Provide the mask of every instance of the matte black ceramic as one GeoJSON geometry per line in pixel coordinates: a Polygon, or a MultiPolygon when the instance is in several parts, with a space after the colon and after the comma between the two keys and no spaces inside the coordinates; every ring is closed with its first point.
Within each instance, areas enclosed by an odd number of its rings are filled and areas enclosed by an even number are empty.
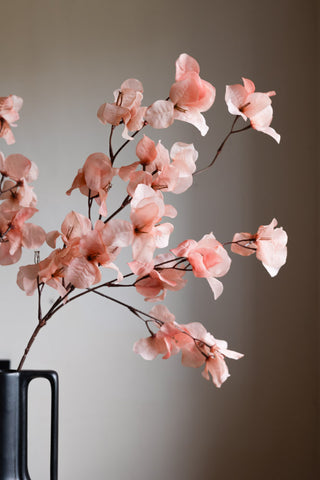
{"type": "Polygon", "coordinates": [[[31,480],[28,472],[27,459],[28,455],[27,446],[28,431],[27,426],[28,394],[28,387],[30,382],[36,378],[45,378],[50,382],[51,388],[51,443],[50,466],[50,480],[57,480],[58,446],[58,376],[56,372],[52,371],[41,371],[23,370],[19,372],[12,370],[0,370],[0,480],[31,480]]]}

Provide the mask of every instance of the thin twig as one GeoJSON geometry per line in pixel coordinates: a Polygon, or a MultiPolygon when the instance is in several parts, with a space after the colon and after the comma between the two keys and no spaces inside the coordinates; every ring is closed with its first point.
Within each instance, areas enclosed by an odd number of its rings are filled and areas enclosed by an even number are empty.
{"type": "Polygon", "coordinates": [[[249,129],[251,128],[251,124],[243,128],[238,130],[234,130],[234,127],[237,121],[240,117],[241,116],[237,115],[234,120],[233,122],[230,130],[220,145],[214,157],[210,163],[210,164],[203,168],[194,172],[193,175],[194,176],[200,173],[202,173],[206,171],[211,167],[212,167],[215,162],[223,149],[224,146],[231,135],[235,133],[239,133],[249,129]]]}

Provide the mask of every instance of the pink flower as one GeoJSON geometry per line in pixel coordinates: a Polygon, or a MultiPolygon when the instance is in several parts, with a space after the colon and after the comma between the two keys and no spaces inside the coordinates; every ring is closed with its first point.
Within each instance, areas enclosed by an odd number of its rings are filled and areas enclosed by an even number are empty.
{"type": "Polygon", "coordinates": [[[171,268],[164,268],[160,270],[152,270],[147,277],[138,278],[135,284],[137,292],[145,297],[145,301],[155,302],[164,300],[165,297],[168,290],[173,291],[177,291],[183,288],[188,280],[182,279],[185,274],[185,271],[171,268]]]}
{"type": "Polygon", "coordinates": [[[15,263],[20,259],[23,247],[31,249],[36,249],[44,243],[46,235],[43,229],[39,226],[25,222],[34,215],[37,210],[34,208],[29,208],[23,207],[16,210],[11,210],[10,205],[5,201],[0,206],[0,265],[9,265],[15,263]]]}
{"type": "Polygon", "coordinates": [[[240,359],[244,356],[237,352],[227,349],[227,342],[215,339],[205,328],[201,323],[195,322],[183,325],[176,323],[175,318],[164,305],[157,305],[150,311],[150,315],[156,320],[149,319],[148,322],[153,322],[158,325],[158,329],[157,333],[153,333],[150,337],[141,339],[134,344],[133,350],[147,360],[153,360],[159,355],[163,355],[163,359],[167,359],[171,356],[176,354],[182,351],[182,364],[189,367],[198,368],[204,364],[206,366],[201,375],[209,381],[209,373],[211,374],[213,383],[219,388],[222,384],[229,376],[229,372],[226,364],[224,358],[240,359]]]}
{"type": "Polygon", "coordinates": [[[66,192],[69,196],[74,189],[78,188],[83,195],[90,196],[91,198],[95,198],[96,202],[100,205],[99,212],[102,216],[107,216],[106,200],[113,176],[117,173],[117,169],[114,169],[108,156],[103,153],[99,152],[90,155],[85,162],[83,168],[79,169],[70,189],[66,192]]]}
{"type": "Polygon", "coordinates": [[[15,209],[20,206],[23,207],[35,207],[37,199],[33,191],[33,188],[28,183],[37,179],[38,175],[38,170],[37,166],[23,155],[17,154],[9,155],[6,159],[0,151],[0,174],[11,179],[4,182],[2,189],[1,200],[5,199],[11,202],[13,208],[15,209]]]}
{"type": "Polygon", "coordinates": [[[181,54],[176,62],[176,81],[172,86],[170,90],[170,101],[160,100],[153,103],[147,110],[145,116],[146,121],[154,128],[166,128],[172,124],[175,119],[185,121],[191,123],[199,129],[202,135],[206,134],[209,129],[201,112],[207,111],[212,105],[215,99],[215,88],[208,82],[200,78],[200,68],[198,62],[193,58],[186,54],[181,54]]]}
{"type": "Polygon", "coordinates": [[[128,131],[140,130],[144,123],[144,115],[146,108],[140,106],[143,96],[143,87],[140,81],[135,79],[129,79],[122,83],[121,87],[117,90],[114,93],[115,102],[111,104],[109,103],[105,103],[101,105],[97,113],[98,118],[104,126],[107,123],[116,126],[123,122],[125,126],[122,134],[123,138],[131,140],[133,139],[128,135],[128,131]]]}
{"type": "Polygon", "coordinates": [[[12,126],[16,126],[15,122],[19,119],[19,113],[18,113],[22,106],[23,102],[22,98],[14,95],[11,95],[7,97],[0,97],[0,137],[2,137],[6,140],[7,144],[11,144],[15,143],[14,137],[10,127],[12,126]]]}
{"type": "Polygon", "coordinates": [[[205,235],[198,243],[194,240],[187,240],[183,242],[176,248],[171,250],[177,257],[186,257],[191,265],[195,276],[207,279],[216,300],[220,296],[223,290],[223,285],[217,278],[226,274],[230,268],[231,260],[221,243],[217,241],[212,233],[207,235],[205,235]]]}
{"type": "Polygon", "coordinates": [[[200,69],[198,62],[193,58],[186,54],[181,54],[176,62],[176,83],[173,84],[170,90],[170,99],[173,103],[175,107],[174,115],[175,119],[181,120],[191,123],[199,129],[202,135],[206,134],[208,130],[205,120],[201,112],[205,112],[211,107],[214,102],[216,92],[214,86],[199,77],[200,69]]]}
{"type": "Polygon", "coordinates": [[[174,333],[180,332],[175,323],[175,316],[163,305],[156,305],[151,309],[150,314],[160,321],[161,325],[157,333],[150,336],[150,337],[141,339],[134,344],[133,349],[134,352],[139,354],[146,360],[153,360],[157,355],[162,354],[164,359],[168,358],[172,355],[177,354],[180,350],[174,339],[174,333]]]}
{"type": "Polygon", "coordinates": [[[181,142],[177,142],[172,147],[170,153],[172,160],[171,164],[164,164],[163,166],[154,177],[152,183],[152,187],[163,191],[170,191],[176,194],[184,193],[193,183],[193,172],[197,169],[195,164],[198,157],[198,153],[192,144],[186,144],[181,142]]]}
{"type": "Polygon", "coordinates": [[[150,138],[145,135],[144,135],[142,139],[138,142],[136,149],[136,154],[139,159],[140,159],[140,163],[143,165],[147,165],[153,162],[157,156],[157,152],[155,144],[150,138]]]}
{"type": "Polygon", "coordinates": [[[256,252],[256,257],[260,260],[272,278],[277,274],[280,268],[285,264],[287,255],[287,248],[286,246],[288,238],[286,232],[281,228],[275,228],[277,225],[277,220],[273,219],[269,225],[263,226],[265,225],[260,226],[256,234],[253,235],[249,233],[236,233],[234,236],[231,248],[232,251],[243,256],[248,256],[256,252]]]}
{"type": "Polygon", "coordinates": [[[230,113],[236,115],[240,115],[245,120],[249,119],[253,128],[269,135],[275,139],[279,144],[280,140],[280,136],[274,129],[270,127],[273,115],[273,110],[271,106],[271,101],[270,97],[276,94],[273,90],[266,93],[261,93],[255,92],[255,85],[251,80],[244,78],[243,79],[244,86],[237,84],[226,87],[225,99],[230,113]]]}
{"type": "Polygon", "coordinates": [[[227,343],[224,341],[215,339],[215,343],[210,349],[210,353],[206,360],[204,372],[203,370],[202,375],[205,379],[210,380],[209,374],[211,375],[213,383],[219,388],[227,379],[230,376],[228,368],[224,360],[225,356],[236,360],[242,358],[243,354],[233,351],[227,349],[227,343]]]}
{"type": "Polygon", "coordinates": [[[163,248],[167,246],[169,241],[169,237],[173,230],[173,225],[170,223],[159,224],[163,216],[175,217],[177,213],[172,206],[164,204],[163,195],[159,192],[144,184],[139,184],[135,190],[131,203],[131,214],[130,216],[133,227],[134,237],[132,245],[133,255],[133,262],[128,263],[131,269],[138,276],[148,274],[153,268],[153,254],[156,248],[163,248]]]}

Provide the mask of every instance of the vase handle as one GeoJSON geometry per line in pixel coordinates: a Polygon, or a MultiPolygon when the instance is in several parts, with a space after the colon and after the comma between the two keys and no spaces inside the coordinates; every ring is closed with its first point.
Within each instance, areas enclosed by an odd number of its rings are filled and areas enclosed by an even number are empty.
{"type": "MultiPolygon", "coordinates": [[[[23,386],[23,403],[25,404],[23,410],[25,417],[27,416],[27,395],[29,383],[36,378],[44,378],[49,381],[51,388],[51,434],[50,457],[50,480],[58,480],[58,395],[59,391],[58,378],[58,374],[54,371],[30,371],[21,371],[23,386]]],[[[25,432],[25,440],[27,436],[27,432],[25,432]]],[[[24,424],[27,425],[26,418],[24,424]]],[[[26,463],[27,459],[25,459],[26,463]]]]}

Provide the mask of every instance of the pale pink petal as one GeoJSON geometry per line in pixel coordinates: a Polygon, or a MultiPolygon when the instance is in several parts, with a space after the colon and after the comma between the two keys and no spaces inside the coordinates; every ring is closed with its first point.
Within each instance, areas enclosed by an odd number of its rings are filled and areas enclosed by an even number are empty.
{"type": "Polygon", "coordinates": [[[179,244],[175,249],[171,249],[171,252],[178,257],[187,257],[190,251],[197,246],[197,242],[194,240],[185,240],[185,241],[179,244]]]}
{"type": "Polygon", "coordinates": [[[108,156],[101,152],[90,154],[85,163],[83,167],[83,171],[85,179],[86,185],[94,192],[98,192],[102,188],[106,188],[110,183],[112,179],[115,172],[112,167],[111,162],[108,156]]]}
{"type": "Polygon", "coordinates": [[[249,95],[255,91],[255,84],[249,79],[245,79],[247,78],[242,77],[243,82],[245,90],[246,90],[249,95]]]}
{"type": "Polygon", "coordinates": [[[9,242],[3,242],[5,243],[0,243],[0,265],[10,265],[15,263],[19,261],[21,257],[22,251],[21,247],[18,242],[13,252],[11,252],[12,246],[9,242]]]}
{"type": "Polygon", "coordinates": [[[126,247],[132,244],[134,236],[133,233],[133,228],[131,223],[127,221],[113,218],[105,224],[102,233],[102,237],[105,244],[110,246],[119,247],[126,247]]]}
{"type": "Polygon", "coordinates": [[[163,216],[166,216],[170,218],[175,218],[177,215],[177,210],[171,205],[165,205],[165,208],[163,216]]]}
{"type": "Polygon", "coordinates": [[[187,54],[184,53],[180,55],[176,61],[176,74],[175,78],[177,82],[178,81],[188,72],[194,72],[198,74],[200,73],[200,67],[198,63],[194,58],[187,54]]]}
{"type": "Polygon", "coordinates": [[[133,137],[129,135],[129,130],[127,125],[126,123],[122,132],[122,137],[123,139],[131,141],[135,139],[133,137]]]}
{"type": "MultiPolygon", "coordinates": [[[[246,100],[247,105],[243,108],[243,112],[244,112],[246,116],[252,120],[254,116],[260,113],[265,109],[271,105],[271,101],[270,97],[266,94],[265,93],[255,92],[255,93],[248,95],[247,99],[246,100]]],[[[270,121],[269,125],[271,123],[272,115],[270,121]]]]}
{"type": "Polygon", "coordinates": [[[246,120],[247,118],[245,114],[240,110],[245,104],[246,106],[248,93],[243,86],[239,84],[234,85],[226,85],[225,101],[227,105],[229,113],[236,115],[240,115],[246,120]]]}
{"type": "Polygon", "coordinates": [[[174,105],[171,101],[159,100],[151,105],[146,111],[145,115],[145,119],[148,124],[154,128],[158,129],[167,128],[173,123],[174,119],[174,105]]]}
{"type": "Polygon", "coordinates": [[[139,80],[130,78],[130,79],[125,80],[121,85],[120,90],[125,89],[130,89],[143,93],[143,86],[141,82],[139,80]]]}
{"type": "Polygon", "coordinates": [[[215,357],[211,357],[206,360],[205,370],[202,373],[203,377],[210,381],[209,373],[211,374],[213,383],[219,388],[221,387],[222,383],[224,383],[230,375],[229,374],[228,368],[224,360],[222,355],[215,353],[215,357]]]}
{"type": "Polygon", "coordinates": [[[39,171],[37,165],[33,162],[31,160],[31,165],[29,170],[27,174],[26,172],[25,178],[27,182],[31,182],[35,181],[38,177],[39,171]]]}
{"type": "Polygon", "coordinates": [[[27,176],[31,168],[32,163],[29,159],[24,156],[20,154],[12,154],[7,157],[5,161],[6,174],[12,179],[17,181],[22,179],[22,178],[27,176]]]}
{"type": "Polygon", "coordinates": [[[155,244],[157,248],[164,248],[168,246],[170,234],[171,234],[174,228],[173,224],[168,223],[164,223],[164,224],[157,225],[154,230],[155,230],[155,244]]]}
{"type": "Polygon", "coordinates": [[[115,126],[119,125],[122,119],[126,123],[130,118],[130,111],[126,108],[119,106],[114,104],[106,103],[101,105],[97,113],[98,118],[102,124],[108,123],[115,126]]]}
{"type": "Polygon", "coordinates": [[[83,257],[79,257],[72,260],[66,271],[65,277],[65,281],[67,285],[70,283],[77,288],[88,288],[92,285],[99,282],[101,279],[101,273],[98,267],[94,264],[83,257]]]}
{"type": "Polygon", "coordinates": [[[144,135],[142,139],[138,142],[136,149],[136,154],[137,156],[140,160],[142,165],[147,165],[154,161],[157,155],[157,152],[156,147],[154,141],[145,135],[144,135]]]}
{"type": "Polygon", "coordinates": [[[182,354],[181,361],[183,366],[194,368],[198,368],[204,364],[206,359],[205,357],[199,350],[194,343],[195,342],[193,342],[186,345],[181,348],[182,352],[182,354]]]}
{"type": "Polygon", "coordinates": [[[153,260],[149,261],[150,262],[145,262],[137,260],[138,261],[133,261],[128,263],[128,265],[133,273],[138,276],[144,276],[149,274],[152,270],[154,266],[154,264],[153,260]]]}
{"type": "Polygon", "coordinates": [[[174,110],[174,119],[183,121],[191,124],[195,126],[200,132],[202,136],[206,135],[209,129],[207,125],[204,117],[197,108],[193,107],[188,107],[185,111],[181,111],[177,109],[174,110]]]}
{"type": "Polygon", "coordinates": [[[207,280],[212,291],[214,295],[215,300],[222,294],[223,290],[223,286],[222,282],[213,277],[208,277],[207,280]]]}
{"type": "Polygon", "coordinates": [[[131,115],[130,119],[127,123],[127,127],[129,131],[138,131],[143,127],[144,123],[144,119],[147,108],[148,107],[139,107],[136,111],[136,113],[131,115]]]}
{"type": "Polygon", "coordinates": [[[132,244],[133,260],[138,261],[141,263],[148,265],[152,263],[153,258],[153,254],[156,247],[156,241],[153,235],[149,234],[145,234],[141,234],[136,236],[132,244]]]}
{"type": "MultiPolygon", "coordinates": [[[[243,358],[244,355],[238,352],[230,350],[226,348],[223,348],[219,347],[219,351],[225,356],[231,359],[237,360],[243,358]]],[[[217,342],[218,344],[218,341],[217,342]]]]}
{"type": "Polygon", "coordinates": [[[31,249],[35,249],[40,247],[45,241],[46,237],[46,234],[44,230],[39,226],[29,223],[24,225],[22,229],[22,245],[27,248],[31,249]]]}
{"type": "Polygon", "coordinates": [[[9,125],[9,123],[4,120],[2,124],[2,128],[0,130],[0,137],[3,137],[7,144],[10,145],[14,144],[15,142],[15,138],[9,125]]]}
{"type": "Polygon", "coordinates": [[[90,232],[91,230],[91,223],[89,219],[83,215],[73,211],[71,211],[65,218],[61,226],[61,231],[67,241],[68,241],[74,238],[78,238],[90,232]]]}
{"type": "Polygon", "coordinates": [[[199,97],[200,81],[201,81],[199,75],[195,73],[191,73],[187,75],[181,80],[173,84],[171,87],[169,96],[174,105],[185,106],[191,105],[194,103],[196,103],[199,97]]]}
{"type": "Polygon", "coordinates": [[[122,166],[119,170],[119,176],[122,180],[127,181],[129,180],[131,174],[136,171],[137,168],[140,164],[140,162],[138,161],[126,166],[122,166]]]}
{"type": "Polygon", "coordinates": [[[152,360],[156,358],[158,354],[166,353],[166,349],[162,338],[159,338],[155,335],[147,338],[143,338],[136,342],[133,347],[133,351],[142,356],[146,360],[152,360]]]}
{"type": "Polygon", "coordinates": [[[130,196],[133,197],[135,193],[136,189],[138,185],[143,184],[149,186],[150,188],[153,182],[153,178],[152,175],[148,172],[141,170],[133,172],[130,176],[130,181],[127,187],[127,191],[130,196]]]}
{"type": "Polygon", "coordinates": [[[39,265],[35,264],[30,265],[19,267],[19,271],[17,277],[17,285],[29,296],[33,294],[37,287],[37,278],[39,271],[39,265]]]}
{"type": "Polygon", "coordinates": [[[57,238],[61,235],[59,231],[55,230],[53,231],[51,231],[46,234],[46,241],[49,246],[54,249],[55,247],[56,249],[56,242],[57,238]]]}
{"type": "Polygon", "coordinates": [[[166,306],[162,304],[163,305],[157,305],[152,308],[149,313],[153,316],[165,323],[175,322],[175,316],[169,310],[166,306]]]}
{"type": "Polygon", "coordinates": [[[271,106],[272,105],[269,105],[261,111],[257,113],[254,117],[251,118],[251,124],[253,128],[269,135],[273,138],[279,143],[281,138],[280,136],[273,128],[269,127],[273,117],[273,110],[271,106]]]}
{"type": "MultiPolygon", "coordinates": [[[[83,169],[79,169],[77,174],[73,181],[71,188],[65,193],[70,196],[73,190],[78,188],[80,189],[85,186],[86,186],[85,179],[83,169]]],[[[81,192],[88,195],[89,191],[87,190],[90,190],[86,187],[86,192],[83,191],[81,192]]]]}

